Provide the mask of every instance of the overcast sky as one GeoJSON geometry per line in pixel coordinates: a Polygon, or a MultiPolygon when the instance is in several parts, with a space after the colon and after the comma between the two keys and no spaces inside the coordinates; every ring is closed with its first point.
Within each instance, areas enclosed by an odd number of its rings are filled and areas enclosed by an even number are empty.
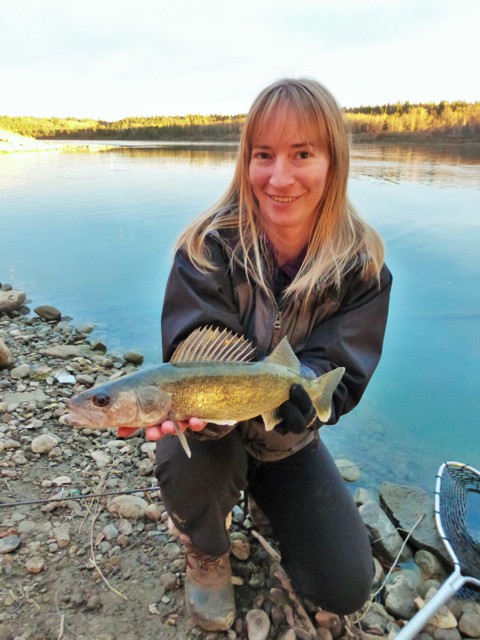
{"type": "Polygon", "coordinates": [[[480,0],[135,0],[0,0],[0,115],[71,116],[112,120],[135,115],[231,114],[244,113],[259,90],[277,78],[288,75],[315,77],[326,84],[344,107],[402,101],[480,100],[479,48],[480,0]]]}

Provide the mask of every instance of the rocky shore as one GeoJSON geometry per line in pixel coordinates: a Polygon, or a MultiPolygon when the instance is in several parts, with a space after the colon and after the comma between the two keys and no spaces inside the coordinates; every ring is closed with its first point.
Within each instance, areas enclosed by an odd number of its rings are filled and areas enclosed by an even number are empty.
{"type": "MultiPolygon", "coordinates": [[[[433,523],[433,498],[419,488],[385,482],[376,496],[361,488],[361,471],[352,460],[336,461],[351,489],[370,534],[375,557],[376,575],[372,598],[363,610],[341,619],[297,598],[281,566],[275,539],[255,526],[242,501],[234,510],[231,528],[233,571],[238,615],[230,632],[209,634],[192,625],[185,612],[183,598],[184,558],[182,546],[171,532],[154,475],[154,445],[145,441],[141,433],[123,441],[112,431],[74,430],[61,423],[66,400],[75,393],[104,380],[127,374],[143,364],[139,353],[113,354],[91,336],[93,326],[77,324],[52,306],[27,307],[26,295],[4,283],[0,288],[0,640],[115,640],[192,638],[237,640],[393,639],[404,624],[432,596],[452,569],[433,523]]],[[[480,604],[458,598],[441,608],[418,639],[425,640],[457,640],[480,637],[480,604]]]]}

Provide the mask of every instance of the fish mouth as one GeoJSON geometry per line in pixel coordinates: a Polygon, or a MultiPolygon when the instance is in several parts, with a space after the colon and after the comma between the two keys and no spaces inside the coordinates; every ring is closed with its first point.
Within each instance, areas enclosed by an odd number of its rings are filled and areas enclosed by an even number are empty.
{"type": "Polygon", "coordinates": [[[67,403],[67,413],[62,418],[62,422],[74,428],[92,428],[99,429],[106,428],[104,425],[104,416],[100,413],[94,413],[85,409],[82,409],[71,403],[67,403]]]}

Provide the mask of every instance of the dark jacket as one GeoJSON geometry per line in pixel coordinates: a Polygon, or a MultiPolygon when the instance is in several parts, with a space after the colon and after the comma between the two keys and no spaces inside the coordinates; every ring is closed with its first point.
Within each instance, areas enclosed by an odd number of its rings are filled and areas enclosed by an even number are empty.
{"type": "MultiPolygon", "coordinates": [[[[231,266],[230,259],[232,241],[224,231],[211,234],[207,244],[212,262],[219,268],[206,274],[196,269],[183,251],[177,251],[167,285],[162,316],[162,336],[164,362],[169,360],[178,344],[199,326],[224,326],[250,339],[256,348],[257,361],[270,353],[283,336],[288,335],[289,342],[302,364],[317,376],[340,366],[345,367],[346,371],[333,397],[331,417],[328,424],[335,424],[341,416],[354,408],[361,398],[380,359],[385,331],[392,278],[388,268],[384,264],[379,285],[376,281],[366,281],[360,278],[360,267],[354,268],[347,274],[339,291],[320,292],[310,297],[307,303],[295,302],[284,305],[266,294],[252,279],[248,280],[242,264],[231,266]]],[[[266,433],[261,419],[255,419],[238,425],[245,439],[247,450],[260,460],[276,460],[292,454],[310,442],[315,435],[307,430],[301,434],[280,434],[274,430],[266,433]]],[[[205,432],[213,434],[223,428],[215,427],[210,431],[205,432]]],[[[275,290],[272,276],[271,291],[275,290]]]]}

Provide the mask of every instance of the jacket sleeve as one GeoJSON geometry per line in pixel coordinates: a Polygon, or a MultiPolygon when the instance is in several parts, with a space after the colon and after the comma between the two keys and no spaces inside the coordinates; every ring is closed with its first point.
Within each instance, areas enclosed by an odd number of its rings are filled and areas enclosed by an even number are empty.
{"type": "Polygon", "coordinates": [[[162,344],[164,361],[168,361],[179,343],[198,327],[211,325],[227,327],[236,333],[243,334],[229,276],[228,261],[221,246],[215,242],[209,243],[210,256],[217,269],[203,274],[192,264],[183,251],[177,252],[167,283],[162,314],[162,344]]]}
{"type": "MultiPolygon", "coordinates": [[[[231,282],[228,273],[228,260],[217,243],[210,243],[210,257],[217,268],[207,273],[202,273],[192,264],[183,251],[179,251],[175,256],[167,284],[162,313],[162,337],[163,361],[168,361],[179,344],[194,330],[201,326],[223,326],[239,334],[243,334],[243,329],[239,321],[238,312],[235,305],[231,282]]],[[[218,425],[209,423],[201,432],[188,431],[188,437],[200,440],[221,438],[231,431],[235,426],[218,425]]]]}
{"type": "Polygon", "coordinates": [[[342,415],[352,410],[359,402],[379,362],[382,350],[387,319],[392,277],[388,268],[384,265],[381,272],[380,283],[361,280],[356,272],[351,273],[342,290],[339,307],[333,314],[314,327],[301,351],[298,355],[302,363],[314,371],[317,377],[337,367],[345,367],[345,373],[333,396],[332,415],[327,424],[335,424],[342,415]]]}

